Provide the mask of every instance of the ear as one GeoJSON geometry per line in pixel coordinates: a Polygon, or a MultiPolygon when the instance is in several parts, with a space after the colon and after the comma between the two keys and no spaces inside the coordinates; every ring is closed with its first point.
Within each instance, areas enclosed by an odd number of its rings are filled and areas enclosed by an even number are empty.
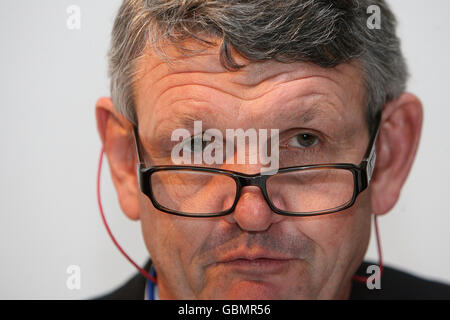
{"type": "Polygon", "coordinates": [[[132,220],[138,220],[139,216],[138,189],[137,185],[135,145],[132,135],[133,126],[124,116],[115,111],[112,100],[109,98],[103,97],[98,100],[96,104],[96,115],[98,131],[100,135],[108,161],[113,182],[115,186],[122,211],[132,220]]]}
{"type": "Polygon", "coordinates": [[[412,166],[418,146],[421,134],[423,115],[422,105],[419,99],[415,96],[408,93],[404,93],[397,99],[389,103],[384,107],[378,140],[376,145],[377,155],[374,174],[370,184],[371,192],[371,201],[372,209],[375,214],[384,214],[391,210],[398,200],[400,193],[412,166]]]}

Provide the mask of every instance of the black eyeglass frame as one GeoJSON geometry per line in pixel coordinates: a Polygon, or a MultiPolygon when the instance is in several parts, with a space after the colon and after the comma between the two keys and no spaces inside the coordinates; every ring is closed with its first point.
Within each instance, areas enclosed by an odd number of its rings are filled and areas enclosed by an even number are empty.
{"type": "Polygon", "coordinates": [[[286,216],[309,217],[334,213],[345,210],[354,204],[358,195],[368,187],[373,173],[376,159],[376,141],[378,136],[381,119],[381,111],[376,115],[374,131],[372,135],[363,159],[359,165],[348,163],[331,163],[289,167],[279,169],[276,174],[297,171],[312,169],[341,169],[350,171],[353,175],[354,187],[352,198],[347,203],[337,207],[325,210],[315,211],[308,213],[297,213],[281,210],[274,206],[269,197],[266,186],[266,181],[274,175],[260,174],[246,174],[234,171],[214,168],[209,168],[194,166],[183,166],[171,165],[144,167],[141,154],[138,131],[138,127],[134,126],[133,132],[136,145],[136,151],[138,160],[137,169],[138,182],[141,192],[145,194],[151,201],[154,207],[159,210],[166,213],[180,216],[196,218],[206,218],[223,216],[232,213],[235,209],[239,200],[243,187],[250,186],[257,186],[261,191],[265,200],[272,211],[278,214],[286,216]],[[225,175],[230,177],[236,182],[236,195],[232,206],[228,210],[216,213],[206,214],[190,214],[170,209],[159,204],[153,194],[150,181],[152,173],[163,171],[172,171],[170,170],[185,171],[208,172],[225,175]]]}

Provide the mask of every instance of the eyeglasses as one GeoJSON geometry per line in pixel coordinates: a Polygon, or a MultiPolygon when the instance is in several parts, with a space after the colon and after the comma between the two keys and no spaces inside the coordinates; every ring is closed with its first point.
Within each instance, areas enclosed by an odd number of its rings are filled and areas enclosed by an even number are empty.
{"type": "Polygon", "coordinates": [[[362,161],[359,165],[347,163],[310,165],[282,168],[272,175],[262,174],[248,174],[232,171],[212,168],[189,166],[152,166],[145,169],[142,159],[137,127],[133,127],[138,159],[138,178],[140,189],[151,201],[155,208],[166,213],[182,216],[193,217],[213,217],[226,215],[231,213],[235,210],[243,188],[247,186],[254,186],[259,187],[265,200],[272,211],[280,215],[293,216],[315,216],[339,212],[352,206],[355,202],[358,195],[368,187],[373,171],[376,158],[375,143],[378,135],[381,118],[381,112],[376,117],[375,128],[362,161]]]}

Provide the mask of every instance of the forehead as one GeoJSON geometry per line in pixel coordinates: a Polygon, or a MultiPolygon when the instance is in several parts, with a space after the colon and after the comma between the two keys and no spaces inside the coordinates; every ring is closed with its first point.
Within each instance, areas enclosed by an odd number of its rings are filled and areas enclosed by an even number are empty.
{"type": "MultiPolygon", "coordinates": [[[[322,68],[314,64],[301,62],[291,63],[283,63],[272,60],[261,62],[250,62],[233,51],[233,57],[237,63],[245,67],[235,71],[227,70],[221,63],[219,46],[205,48],[192,41],[188,41],[182,47],[198,51],[185,55],[173,46],[167,46],[163,48],[169,59],[162,58],[152,50],[148,50],[139,63],[134,84],[133,92],[139,121],[142,125],[161,112],[166,113],[170,111],[168,106],[182,99],[202,101],[213,100],[221,96],[223,108],[238,101],[248,101],[255,100],[283,86],[288,89],[283,92],[286,97],[289,91],[305,91],[305,96],[309,91],[326,92],[340,104],[350,108],[349,103],[355,104],[362,108],[364,97],[364,93],[362,77],[358,62],[342,64],[334,68],[322,68]],[[292,85],[299,83],[297,89],[292,85]],[[305,80],[301,82],[296,80],[305,80]]],[[[280,97],[280,89],[275,96],[280,97]]]]}

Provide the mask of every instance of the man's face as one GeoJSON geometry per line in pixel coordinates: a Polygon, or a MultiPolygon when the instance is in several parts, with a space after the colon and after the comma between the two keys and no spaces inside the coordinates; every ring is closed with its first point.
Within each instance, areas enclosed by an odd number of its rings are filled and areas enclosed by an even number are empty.
{"type": "MultiPolygon", "coordinates": [[[[146,165],[171,165],[172,131],[183,127],[193,132],[193,120],[202,120],[203,129],[216,128],[225,134],[226,129],[279,129],[280,167],[322,163],[360,163],[368,144],[368,137],[361,74],[356,64],[344,64],[332,69],[325,69],[306,63],[283,64],[278,62],[248,63],[241,71],[230,72],[221,67],[217,48],[211,48],[201,54],[187,58],[180,58],[169,64],[151,54],[141,62],[142,73],[134,88],[139,122],[139,135],[148,158],[146,165]],[[298,138],[305,134],[315,143],[301,145],[298,138]]],[[[257,187],[245,187],[234,212],[227,216],[210,218],[189,218],[172,215],[156,210],[145,195],[140,194],[140,215],[145,242],[154,262],[158,275],[158,285],[161,298],[204,299],[266,299],[347,298],[350,290],[351,277],[363,258],[369,240],[371,211],[368,191],[361,193],[353,207],[335,214],[312,217],[295,217],[278,215],[271,211],[257,187]]],[[[220,168],[247,173],[258,173],[262,165],[224,164],[220,168]]],[[[246,62],[238,57],[238,62],[246,62]]]]}

